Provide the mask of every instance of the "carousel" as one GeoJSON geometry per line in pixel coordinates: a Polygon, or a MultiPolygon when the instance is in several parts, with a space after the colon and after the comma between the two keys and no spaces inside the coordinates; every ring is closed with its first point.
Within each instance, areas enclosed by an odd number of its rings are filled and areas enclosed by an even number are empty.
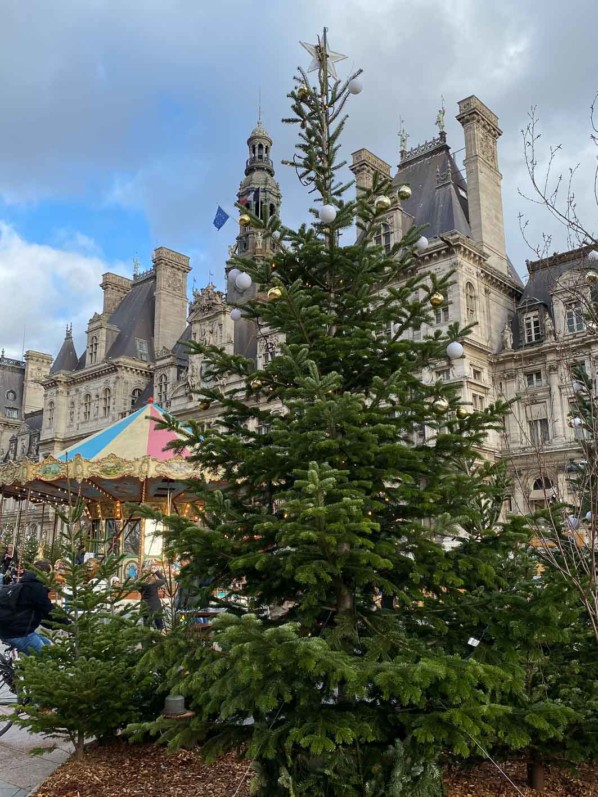
{"type": "MultiPolygon", "coordinates": [[[[9,498],[20,502],[19,518],[25,529],[32,512],[42,512],[40,547],[43,551],[53,550],[60,534],[61,520],[55,510],[81,500],[84,505],[83,534],[88,552],[98,555],[109,552],[122,556],[122,577],[135,578],[147,560],[161,560],[162,530],[161,523],[141,517],[139,510],[141,504],[152,506],[165,514],[176,513],[194,517],[201,505],[189,490],[187,480],[198,477],[198,472],[188,460],[186,450],[176,454],[168,445],[178,438],[174,432],[156,427],[168,414],[150,399],[148,403],[131,414],[61,452],[55,457],[49,456],[39,462],[21,461],[0,466],[0,504],[9,498]],[[42,517],[47,510],[48,514],[45,524],[42,517]]],[[[17,533],[15,549],[21,561],[25,536],[17,533]]]]}

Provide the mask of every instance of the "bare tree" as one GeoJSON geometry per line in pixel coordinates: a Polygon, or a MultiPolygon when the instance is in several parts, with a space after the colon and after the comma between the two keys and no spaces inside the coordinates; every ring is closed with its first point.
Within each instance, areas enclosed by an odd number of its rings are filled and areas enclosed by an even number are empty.
{"type": "MultiPolygon", "coordinates": [[[[579,208],[575,188],[576,178],[580,172],[581,162],[569,167],[565,173],[557,170],[558,155],[563,152],[563,145],[559,144],[542,147],[542,137],[536,105],[529,110],[527,125],[521,132],[522,134],[525,162],[531,185],[531,191],[527,193],[519,191],[520,195],[534,204],[545,207],[556,221],[566,229],[568,249],[573,249],[582,246],[589,246],[598,250],[598,239],[594,220],[586,218],[579,208]]],[[[529,240],[528,230],[529,220],[520,212],[519,217],[520,228],[526,242],[539,258],[546,257],[552,246],[552,234],[542,234],[541,244],[534,243],[529,240]]],[[[590,140],[598,149],[598,91],[590,106],[590,140]]],[[[593,177],[592,187],[595,204],[598,208],[598,158],[592,166],[593,177]]]]}

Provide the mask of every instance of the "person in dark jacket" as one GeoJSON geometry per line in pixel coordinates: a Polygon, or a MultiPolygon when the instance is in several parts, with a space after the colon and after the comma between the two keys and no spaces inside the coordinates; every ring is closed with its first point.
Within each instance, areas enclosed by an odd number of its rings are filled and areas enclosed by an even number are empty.
{"type": "Polygon", "coordinates": [[[144,605],[142,609],[147,626],[153,623],[161,631],[164,627],[164,622],[162,616],[162,605],[158,590],[167,582],[159,570],[154,571],[148,570],[143,573],[144,577],[140,585],[140,591],[141,599],[144,605]]]}
{"type": "MultiPolygon", "coordinates": [[[[39,652],[44,645],[51,644],[49,639],[36,632],[42,622],[47,621],[55,608],[49,598],[49,590],[37,577],[34,572],[24,571],[20,579],[22,586],[18,595],[14,614],[0,623],[0,639],[5,643],[15,648],[20,652],[26,654],[33,652],[39,652]]],[[[39,560],[34,563],[34,567],[41,572],[51,572],[51,566],[47,560],[39,560]]]]}

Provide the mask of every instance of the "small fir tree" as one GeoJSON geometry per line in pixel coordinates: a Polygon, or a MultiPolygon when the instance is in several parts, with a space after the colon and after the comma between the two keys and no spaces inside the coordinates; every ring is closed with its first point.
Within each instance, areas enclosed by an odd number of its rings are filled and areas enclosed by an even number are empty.
{"type": "Polygon", "coordinates": [[[128,582],[115,590],[110,582],[118,570],[119,560],[111,556],[77,565],[77,557],[82,538],[80,522],[83,509],[82,504],[76,504],[60,515],[62,522],[62,571],[60,577],[39,575],[57,595],[61,607],[52,637],[53,644],[44,647],[40,654],[23,657],[19,660],[17,689],[23,700],[23,713],[16,719],[19,724],[49,736],[66,737],[74,744],[76,756],[82,756],[86,740],[109,738],[130,722],[151,718],[159,712],[160,684],[156,670],[137,672],[141,645],[151,645],[152,635],[140,622],[138,605],[121,601],[130,589],[128,582]]]}
{"type": "Polygon", "coordinates": [[[455,326],[414,337],[412,331],[431,321],[430,296],[447,292],[449,280],[416,269],[422,229],[413,228],[387,252],[373,244],[389,205],[395,200],[390,183],[379,181],[352,201],[344,201],[346,186],[337,183],[339,139],[345,122],[342,112],[355,83],[331,80],[325,38],[315,51],[320,70],[314,86],[302,69],[290,97],[300,139],[294,164],[300,177],[332,211],[295,231],[283,227],[277,217],[251,219],[277,245],[274,261],[236,257],[233,264],[249,274],[262,291],[241,310],[261,334],[277,336],[281,353],[257,372],[253,360],[194,342],[192,351],[204,354],[216,387],[202,389],[202,399],[221,406],[220,426],[206,431],[192,422],[178,430],[201,471],[217,475],[221,488],[200,480],[194,489],[205,505],[200,523],[182,516],[165,517],[171,554],[187,560],[180,579],[184,590],[194,589],[195,606],[217,605],[227,611],[206,634],[173,635],[148,660],[168,662],[170,688],[185,695],[197,716],[189,723],[158,722],[149,728],[176,745],[202,740],[207,757],[238,747],[254,760],[256,795],[429,795],[441,793],[436,761],[445,750],[464,756],[496,737],[495,726],[524,685],[518,656],[480,660],[467,645],[474,620],[470,612],[474,598],[491,608],[493,595],[505,587],[500,568],[510,546],[527,540],[518,528],[501,534],[498,517],[504,496],[504,471],[478,455],[488,430],[497,427],[506,408],[502,403],[472,414],[464,412],[453,383],[425,381],[423,370],[446,359],[447,344],[469,333],[455,326]],[[355,223],[359,236],[354,244],[340,245],[355,223]],[[424,425],[430,436],[424,444],[413,433],[424,425]]]}

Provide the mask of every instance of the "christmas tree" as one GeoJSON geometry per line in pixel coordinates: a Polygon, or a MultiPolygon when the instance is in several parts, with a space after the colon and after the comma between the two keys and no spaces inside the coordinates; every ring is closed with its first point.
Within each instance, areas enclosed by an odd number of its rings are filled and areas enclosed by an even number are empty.
{"type": "Polygon", "coordinates": [[[14,719],[17,723],[52,737],[65,737],[73,743],[77,758],[83,755],[85,743],[94,738],[102,740],[114,736],[128,723],[154,717],[160,709],[160,685],[156,670],[137,672],[141,646],[151,644],[153,634],[141,624],[138,604],[123,599],[133,586],[127,582],[116,588],[111,583],[119,569],[119,559],[114,556],[90,559],[83,564],[78,564],[78,554],[85,534],[80,523],[84,507],[82,502],[75,502],[64,511],[57,510],[62,523],[60,573],[37,574],[58,597],[55,622],[50,621],[52,642],[37,655],[20,657],[17,672],[17,693],[23,701],[23,711],[14,719]]]}
{"type": "Polygon", "coordinates": [[[440,279],[419,267],[418,255],[427,245],[423,230],[413,227],[388,251],[374,242],[390,207],[411,190],[380,179],[354,199],[345,199],[348,186],[339,181],[339,150],[347,101],[362,90],[359,72],[339,82],[325,34],[311,50],[317,82],[301,68],[290,96],[300,139],[292,166],[319,203],[312,222],[293,232],[277,216],[244,211],[243,223],[258,227],[276,246],[274,260],[237,257],[231,263],[258,292],[232,312],[254,323],[257,334],[276,341],[280,352],[258,371],[252,359],[195,343],[191,349],[206,356],[212,386],[201,389],[202,403],[218,403],[220,425],[207,431],[192,422],[179,430],[199,469],[218,481],[198,481],[194,490],[204,504],[200,523],[183,516],[164,517],[171,553],[185,560],[180,580],[198,608],[214,605],[226,610],[207,631],[167,640],[171,689],[184,695],[196,716],[189,723],[160,721],[152,726],[175,745],[201,740],[207,757],[237,747],[253,760],[256,793],[262,795],[428,795],[440,793],[439,757],[444,751],[466,756],[495,735],[495,725],[512,694],[522,691],[522,671],[515,657],[482,662],[467,639],[487,623],[480,606],[490,611],[494,592],[506,587],[501,568],[511,546],[527,539],[521,530],[503,530],[499,521],[505,486],[504,470],[478,454],[488,431],[499,426],[506,407],[499,403],[473,414],[462,404],[455,384],[423,379],[424,369],[464,353],[460,341],[469,331],[455,326],[416,336],[412,333],[431,321],[433,303],[444,302],[451,277],[440,279]],[[424,426],[428,434],[423,442],[416,432],[424,426]]]}

